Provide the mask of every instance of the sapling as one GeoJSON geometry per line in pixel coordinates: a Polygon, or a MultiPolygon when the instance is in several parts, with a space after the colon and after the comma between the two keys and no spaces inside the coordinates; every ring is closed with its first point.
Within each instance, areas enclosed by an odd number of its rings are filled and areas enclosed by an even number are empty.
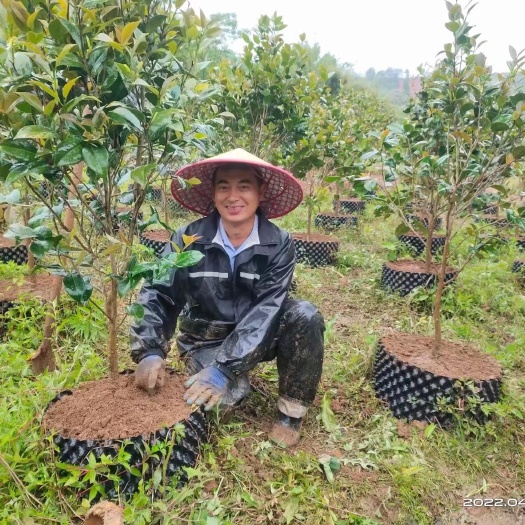
{"type": "Polygon", "coordinates": [[[403,124],[393,124],[377,135],[379,145],[375,152],[380,153],[387,168],[399,182],[394,192],[384,192],[381,198],[384,212],[389,213],[394,209],[404,222],[395,233],[399,234],[415,228],[408,219],[405,204],[411,200],[425,213],[426,223],[415,226],[426,235],[425,261],[428,269],[434,261],[431,251],[432,236],[439,217],[443,219],[445,242],[437,276],[437,287],[433,309],[435,340],[433,355],[438,357],[441,346],[441,304],[448,264],[457,252],[453,240],[461,231],[474,239],[472,249],[457,270],[458,274],[481,249],[480,234],[482,228],[473,223],[472,202],[490,188],[500,188],[518,160],[525,155],[525,148],[522,144],[525,134],[525,93],[519,89],[519,73],[525,62],[525,52],[518,53],[511,47],[511,59],[508,63],[509,71],[504,74],[494,74],[479,49],[478,35],[474,36],[465,13],[460,4],[447,2],[449,21],[445,26],[452,34],[452,42],[445,45],[435,69],[422,79],[422,90],[406,109],[408,117],[403,124]]]}

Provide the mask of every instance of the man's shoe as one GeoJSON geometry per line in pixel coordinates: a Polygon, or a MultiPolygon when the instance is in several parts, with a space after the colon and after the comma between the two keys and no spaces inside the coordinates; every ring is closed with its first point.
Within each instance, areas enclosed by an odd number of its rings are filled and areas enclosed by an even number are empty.
{"type": "Polygon", "coordinates": [[[300,439],[300,435],[303,419],[302,417],[298,418],[294,418],[286,415],[278,410],[276,420],[273,425],[269,434],[269,439],[278,445],[284,448],[288,448],[296,446],[300,439]]]}

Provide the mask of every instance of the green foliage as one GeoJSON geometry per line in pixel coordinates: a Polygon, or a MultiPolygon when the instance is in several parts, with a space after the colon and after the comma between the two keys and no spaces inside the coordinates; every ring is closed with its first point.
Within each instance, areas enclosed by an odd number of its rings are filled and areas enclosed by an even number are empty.
{"type": "Polygon", "coordinates": [[[473,203],[491,187],[500,185],[513,174],[512,168],[523,153],[521,143],[525,136],[524,102],[525,93],[519,91],[519,72],[525,60],[521,54],[515,54],[507,74],[494,75],[479,49],[478,36],[471,35],[472,28],[459,4],[448,4],[450,22],[446,25],[454,40],[444,46],[443,57],[423,80],[421,93],[406,108],[407,120],[402,124],[392,124],[381,133],[377,133],[378,145],[375,152],[381,151],[387,171],[399,181],[396,191],[381,197],[388,207],[396,210],[403,220],[410,226],[401,208],[408,201],[412,202],[416,211],[423,211],[432,221],[441,216],[445,217],[446,236],[450,239],[455,233],[454,219],[471,212],[473,203]]]}
{"type": "MultiPolygon", "coordinates": [[[[150,188],[172,164],[189,160],[192,151],[202,151],[211,125],[200,119],[199,110],[216,91],[209,81],[198,82],[194,74],[205,66],[194,63],[194,57],[203,41],[210,36],[205,15],[181,9],[183,2],[88,2],[77,0],[42,5],[29,2],[5,3],[8,37],[0,40],[0,159],[2,177],[12,189],[2,200],[13,201],[21,189],[25,206],[35,201],[44,205],[24,224],[12,224],[7,235],[17,241],[31,239],[31,253],[43,259],[42,265],[64,277],[64,289],[79,303],[85,304],[97,288],[107,296],[106,312],[111,331],[116,323],[116,290],[122,296],[134,289],[142,278],[164,277],[169,269],[194,264],[198,259],[190,252],[138,265],[133,255],[141,207],[150,188]],[[132,205],[130,209],[118,209],[125,202],[132,205]]],[[[115,356],[115,337],[110,337],[110,355],[115,356]]]]}
{"type": "MultiPolygon", "coordinates": [[[[525,62],[525,54],[513,51],[508,73],[495,75],[486,63],[486,58],[479,50],[478,35],[473,35],[468,19],[469,10],[465,13],[459,3],[447,3],[449,22],[445,25],[452,35],[452,42],[445,45],[442,57],[435,67],[422,81],[422,90],[406,109],[407,119],[402,123],[393,123],[381,132],[374,133],[377,140],[376,148],[366,158],[379,153],[388,174],[398,182],[393,192],[382,192],[378,200],[381,204],[377,213],[387,215],[394,211],[405,224],[398,226],[397,234],[402,233],[408,229],[422,233],[427,239],[425,258],[429,266],[433,260],[430,248],[432,234],[439,218],[443,219],[445,232],[445,245],[438,275],[438,290],[442,290],[449,256],[453,256],[451,240],[457,235],[465,219],[472,216],[473,203],[491,187],[501,189],[505,180],[513,175],[513,169],[525,151],[521,143],[525,140],[525,94],[519,87],[519,73],[525,62]],[[420,213],[420,219],[414,220],[405,206],[410,202],[412,206],[411,213],[420,213]]],[[[462,231],[470,236],[471,251],[460,271],[469,260],[493,250],[495,233],[473,224],[462,231]]],[[[441,292],[435,296],[435,332],[439,342],[440,332],[441,292]]]]}

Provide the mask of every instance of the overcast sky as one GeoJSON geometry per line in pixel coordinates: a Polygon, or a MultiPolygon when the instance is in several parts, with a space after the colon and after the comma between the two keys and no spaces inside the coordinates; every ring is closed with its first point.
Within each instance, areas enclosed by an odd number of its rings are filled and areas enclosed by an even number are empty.
{"type": "MultiPolygon", "coordinates": [[[[307,39],[311,44],[319,42],[322,52],[330,52],[341,62],[353,63],[355,72],[362,74],[370,67],[380,70],[390,67],[410,70],[414,74],[420,64],[433,65],[437,54],[449,40],[451,34],[443,25],[449,20],[445,0],[225,0],[190,0],[189,5],[196,9],[201,8],[206,15],[218,12],[236,12],[240,28],[249,29],[254,28],[261,13],[271,15],[276,11],[288,26],[284,33],[288,42],[298,41],[299,34],[306,33],[307,39]]],[[[509,57],[508,46],[512,44],[518,51],[525,48],[525,0],[479,0],[468,19],[486,43],[481,47],[494,71],[505,71],[509,57]]]]}

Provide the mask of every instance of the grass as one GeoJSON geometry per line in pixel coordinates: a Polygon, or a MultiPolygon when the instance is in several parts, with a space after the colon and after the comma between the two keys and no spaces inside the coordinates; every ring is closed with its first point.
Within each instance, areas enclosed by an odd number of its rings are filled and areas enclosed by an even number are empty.
{"type": "MultiPolygon", "coordinates": [[[[420,291],[404,299],[384,293],[379,286],[381,267],[395,245],[394,220],[375,219],[368,210],[358,229],[336,232],[341,242],[337,267],[313,269],[299,265],[296,271],[297,296],[312,301],[321,309],[327,325],[325,366],[317,400],[309,411],[300,448],[290,451],[275,447],[266,438],[274,412],[277,392],[275,363],[260,365],[253,374],[254,392],[228,421],[214,414],[212,442],[205,446],[199,464],[190,471],[190,483],[179,489],[172,483],[163,499],[152,502],[143,494],[124,504],[127,525],[193,523],[207,525],[287,523],[351,525],[396,524],[468,523],[471,518],[461,505],[464,496],[519,497],[525,494],[524,416],[525,412],[525,360],[522,349],[525,342],[525,299],[522,287],[509,269],[517,253],[511,246],[468,266],[444,297],[443,322],[445,338],[470,342],[499,359],[505,371],[503,399],[491,409],[492,417],[484,426],[460,420],[452,430],[400,424],[374,396],[370,375],[376,342],[383,332],[391,329],[432,334],[431,293],[420,291]],[[321,454],[337,457],[341,465],[330,484],[318,459],[321,454]]],[[[94,309],[83,310],[66,300],[56,313],[61,327],[55,339],[62,371],[33,378],[25,360],[38,338],[38,303],[12,313],[10,337],[0,345],[0,428],[0,524],[79,523],[89,504],[58,482],[53,453],[39,425],[45,406],[58,390],[105,375],[103,322],[94,309]]],[[[300,209],[274,222],[291,231],[304,231],[305,209],[300,209]]],[[[493,523],[507,523],[511,510],[491,508],[481,509],[493,523]]],[[[127,328],[123,325],[119,339],[122,368],[129,366],[127,328]]],[[[13,277],[18,275],[14,269],[0,269],[13,277]]]]}

